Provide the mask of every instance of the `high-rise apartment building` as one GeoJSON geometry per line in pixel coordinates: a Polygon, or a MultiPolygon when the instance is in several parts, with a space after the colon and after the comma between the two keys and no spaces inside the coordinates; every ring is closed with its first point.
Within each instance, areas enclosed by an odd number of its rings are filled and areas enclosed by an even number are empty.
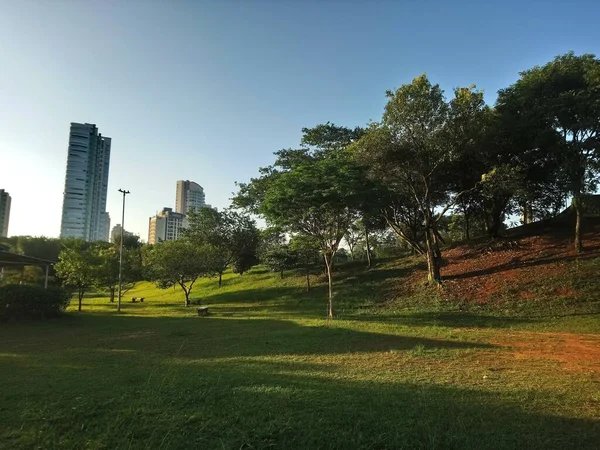
{"type": "MultiPolygon", "coordinates": [[[[122,228],[121,224],[116,224],[112,229],[111,233],[110,234],[110,242],[117,244],[120,243],[122,228]]],[[[131,236],[133,236],[133,233],[123,229],[123,233],[124,237],[131,236]]]]}
{"type": "Polygon", "coordinates": [[[111,143],[111,138],[102,136],[94,124],[71,123],[68,152],[60,236],[64,238],[72,237],[83,239],[87,241],[108,240],[110,227],[110,218],[106,210],[107,193],[111,143]]]}
{"type": "Polygon", "coordinates": [[[0,189],[0,237],[8,237],[8,228],[10,215],[11,199],[10,195],[4,189],[0,189]]]}
{"type": "Polygon", "coordinates": [[[162,241],[175,240],[181,237],[183,229],[187,228],[187,222],[185,214],[175,212],[170,208],[163,208],[163,210],[154,216],[149,218],[149,223],[148,244],[156,244],[162,241]]]}
{"type": "Polygon", "coordinates": [[[176,197],[175,212],[185,214],[193,210],[206,206],[204,189],[197,183],[187,180],[179,180],[177,182],[176,197]]]}

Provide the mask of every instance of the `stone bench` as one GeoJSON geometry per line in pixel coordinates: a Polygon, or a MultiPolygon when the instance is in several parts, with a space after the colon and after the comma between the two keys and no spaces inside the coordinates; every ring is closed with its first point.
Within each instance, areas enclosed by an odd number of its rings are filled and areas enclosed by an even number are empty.
{"type": "Polygon", "coordinates": [[[209,314],[209,307],[207,306],[203,307],[198,308],[198,315],[201,316],[205,316],[209,314]]]}

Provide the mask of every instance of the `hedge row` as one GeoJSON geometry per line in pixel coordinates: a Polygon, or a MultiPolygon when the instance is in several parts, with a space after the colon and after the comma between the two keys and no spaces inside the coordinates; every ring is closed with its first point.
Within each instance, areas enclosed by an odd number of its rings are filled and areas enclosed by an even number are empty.
{"type": "Polygon", "coordinates": [[[47,290],[40,286],[26,285],[8,285],[0,287],[0,320],[36,318],[55,317],[59,316],[66,308],[70,302],[71,294],[59,287],[49,287],[47,290]]]}

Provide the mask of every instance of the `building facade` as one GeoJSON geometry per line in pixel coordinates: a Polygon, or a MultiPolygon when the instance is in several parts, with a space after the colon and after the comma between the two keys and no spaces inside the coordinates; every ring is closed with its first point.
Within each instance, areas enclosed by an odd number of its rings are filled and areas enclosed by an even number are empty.
{"type": "Polygon", "coordinates": [[[197,183],[187,180],[177,180],[175,212],[185,214],[193,210],[206,206],[204,189],[197,183]]]}
{"type": "Polygon", "coordinates": [[[111,146],[111,138],[102,136],[94,124],[87,124],[71,123],[61,224],[61,238],[80,238],[87,241],[108,240],[110,227],[110,218],[106,210],[107,191],[111,146]]]}
{"type": "Polygon", "coordinates": [[[0,237],[8,237],[8,230],[10,214],[11,202],[11,198],[9,194],[4,189],[0,189],[0,237]]]}
{"type": "MultiPolygon", "coordinates": [[[[120,243],[122,229],[121,224],[116,224],[112,229],[112,230],[110,234],[110,242],[117,244],[120,243]]],[[[126,230],[123,230],[123,234],[125,237],[129,236],[133,236],[133,233],[126,230]]]]}
{"type": "Polygon", "coordinates": [[[175,240],[181,237],[183,231],[187,226],[187,222],[185,214],[175,212],[170,208],[163,208],[163,210],[154,216],[149,218],[148,244],[156,244],[162,241],[175,240]]]}

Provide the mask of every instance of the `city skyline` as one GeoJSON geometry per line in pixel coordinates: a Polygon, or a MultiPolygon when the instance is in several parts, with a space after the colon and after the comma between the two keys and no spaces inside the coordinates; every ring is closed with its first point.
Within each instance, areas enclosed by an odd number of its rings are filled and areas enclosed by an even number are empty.
{"type": "Polygon", "coordinates": [[[7,2],[0,17],[0,40],[3,44],[3,65],[0,74],[0,162],[8,168],[0,176],[0,187],[10,192],[12,199],[9,235],[59,236],[66,161],[65,128],[69,122],[95,123],[115,141],[106,204],[113,221],[122,216],[120,188],[128,190],[125,222],[128,230],[146,238],[149,216],[165,205],[173,205],[173,183],[177,180],[199,180],[214,207],[227,207],[236,182],[245,182],[258,175],[258,167],[271,165],[275,150],[298,147],[302,129],[330,120],[341,126],[362,126],[379,117],[386,102],[385,91],[407,83],[424,72],[450,96],[454,87],[474,84],[485,91],[486,102],[493,105],[497,91],[518,80],[518,72],[549,61],[555,56],[573,50],[576,54],[595,53],[600,46],[600,30],[593,21],[600,9],[597,3],[587,2],[584,15],[564,15],[556,2],[550,9],[533,3],[511,1],[496,3],[443,2],[421,3],[385,2],[374,9],[365,2],[348,2],[343,9],[335,2],[257,2],[252,4],[221,2],[167,4],[129,2],[105,3],[49,3],[7,2]],[[85,64],[69,55],[88,55],[85,64]],[[312,31],[307,34],[303,25],[310,22],[312,31]]]}

